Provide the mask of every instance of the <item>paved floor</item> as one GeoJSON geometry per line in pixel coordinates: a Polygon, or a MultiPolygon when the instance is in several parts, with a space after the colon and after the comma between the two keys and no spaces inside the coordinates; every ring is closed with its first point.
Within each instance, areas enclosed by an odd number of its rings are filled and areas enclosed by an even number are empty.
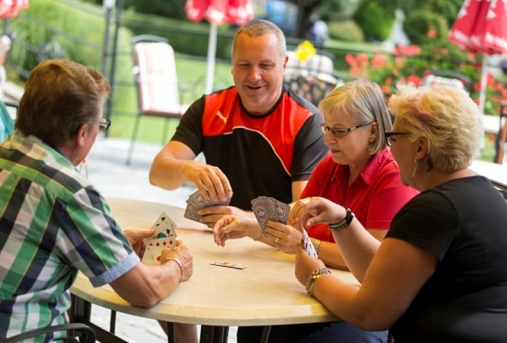
{"type": "MultiPolygon", "coordinates": [[[[166,191],[151,185],[148,180],[148,173],[152,160],[161,148],[161,146],[142,143],[136,143],[130,166],[125,165],[129,145],[129,141],[109,138],[99,137],[87,158],[88,176],[91,181],[105,197],[120,197],[167,203],[175,206],[184,207],[188,196],[197,189],[193,185],[185,184],[177,190],[171,191],[166,191]]],[[[132,343],[139,343],[143,342],[158,343],[167,342],[167,337],[155,320],[118,313],[116,333],[125,340],[132,343]]],[[[92,306],[92,321],[105,329],[109,329],[109,321],[110,311],[97,306],[92,306]]],[[[231,326],[228,343],[236,342],[236,328],[231,326]]]]}

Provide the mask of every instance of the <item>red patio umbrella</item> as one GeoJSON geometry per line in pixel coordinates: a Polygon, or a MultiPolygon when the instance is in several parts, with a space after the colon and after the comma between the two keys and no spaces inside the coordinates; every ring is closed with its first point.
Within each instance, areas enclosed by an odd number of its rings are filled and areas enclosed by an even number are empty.
{"type": "Polygon", "coordinates": [[[206,92],[208,94],[212,92],[214,75],[215,56],[216,52],[217,25],[229,23],[230,24],[242,25],[252,19],[254,15],[251,0],[187,0],[185,7],[187,17],[190,21],[199,22],[206,18],[210,23],[210,31],[208,47],[207,73],[206,92]]]}
{"type": "Polygon", "coordinates": [[[484,105],[487,74],[487,59],[488,55],[500,53],[507,53],[507,4],[506,0],[466,0],[463,5],[449,33],[448,39],[459,47],[474,52],[480,52],[484,54],[481,82],[481,88],[479,105],[482,111],[484,109],[484,105]]]}
{"type": "Polygon", "coordinates": [[[19,11],[24,9],[28,7],[29,3],[28,4],[28,0],[0,0],[0,18],[4,19],[7,18],[12,18],[17,16],[19,11]]]}

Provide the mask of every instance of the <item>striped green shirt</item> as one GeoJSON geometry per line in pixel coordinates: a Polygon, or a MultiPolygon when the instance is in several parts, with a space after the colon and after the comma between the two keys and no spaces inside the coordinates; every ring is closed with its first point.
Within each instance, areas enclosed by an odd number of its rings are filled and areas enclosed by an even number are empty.
{"type": "MultiPolygon", "coordinates": [[[[133,251],[118,225],[110,215],[110,210],[104,199],[85,177],[81,175],[63,154],[32,136],[25,137],[16,132],[0,145],[0,339],[26,331],[66,322],[66,312],[70,306],[69,290],[79,270],[84,273],[96,287],[112,282],[138,264],[140,260],[133,251]]],[[[64,334],[58,333],[38,338],[34,342],[48,342],[64,334]]]]}

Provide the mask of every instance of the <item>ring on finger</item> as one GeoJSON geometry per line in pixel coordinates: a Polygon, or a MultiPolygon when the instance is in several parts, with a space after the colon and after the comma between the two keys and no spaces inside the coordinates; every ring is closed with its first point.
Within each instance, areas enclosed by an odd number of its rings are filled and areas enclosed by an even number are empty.
{"type": "Polygon", "coordinates": [[[309,201],[310,203],[311,197],[308,197],[306,198],[300,199],[299,202],[301,205],[306,205],[309,201]]]}
{"type": "Polygon", "coordinates": [[[276,237],[275,241],[273,242],[276,244],[278,244],[279,238],[280,237],[276,237]]]}

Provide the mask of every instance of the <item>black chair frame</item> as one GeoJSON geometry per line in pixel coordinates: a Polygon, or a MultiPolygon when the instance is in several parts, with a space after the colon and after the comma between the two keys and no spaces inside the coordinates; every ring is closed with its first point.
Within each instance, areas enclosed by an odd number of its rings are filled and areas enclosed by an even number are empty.
{"type": "Polygon", "coordinates": [[[74,337],[80,337],[79,343],[96,343],[96,336],[94,330],[88,326],[84,324],[80,323],[70,323],[61,325],[51,326],[44,328],[33,330],[4,339],[0,340],[0,343],[14,343],[22,341],[31,338],[43,335],[54,332],[61,331],[67,331],[70,335],[71,339],[66,342],[72,342],[74,337]]]}

